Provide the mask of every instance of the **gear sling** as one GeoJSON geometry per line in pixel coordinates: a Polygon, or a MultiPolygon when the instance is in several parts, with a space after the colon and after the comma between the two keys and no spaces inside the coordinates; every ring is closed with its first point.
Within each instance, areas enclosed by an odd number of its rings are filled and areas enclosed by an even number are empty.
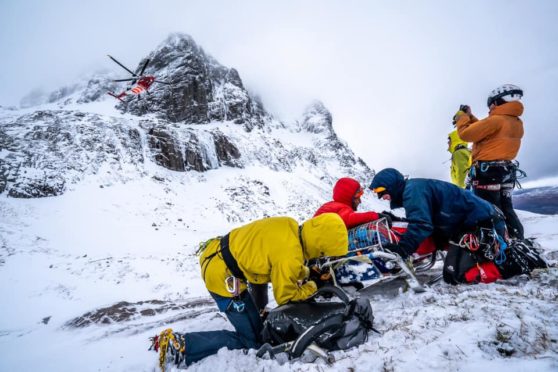
{"type": "MultiPolygon", "coordinates": [[[[230,247],[229,242],[230,234],[225,234],[227,235],[217,238],[220,242],[220,249],[214,253],[205,258],[204,262],[203,277],[205,280],[205,273],[210,262],[214,257],[220,253],[227,268],[232,275],[228,276],[225,280],[225,286],[227,290],[234,297],[228,307],[232,306],[236,312],[243,312],[245,308],[245,303],[240,298],[240,281],[246,281],[246,277],[239,267],[237,262],[230,251],[230,247]]],[[[204,250],[207,245],[207,242],[201,247],[200,252],[204,250]]]]}
{"type": "Polygon", "coordinates": [[[502,210],[506,218],[506,225],[511,236],[521,239],[525,238],[523,227],[513,208],[512,199],[512,192],[519,178],[525,177],[525,173],[517,167],[519,163],[506,160],[500,161],[478,161],[471,167],[470,172],[474,194],[492,203],[502,210]]]}

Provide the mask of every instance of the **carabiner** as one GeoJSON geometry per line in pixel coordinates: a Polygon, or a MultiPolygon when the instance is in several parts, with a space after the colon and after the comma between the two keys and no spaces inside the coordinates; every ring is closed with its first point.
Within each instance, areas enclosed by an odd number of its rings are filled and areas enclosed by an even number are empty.
{"type": "Polygon", "coordinates": [[[244,312],[245,308],[245,303],[241,300],[239,300],[231,299],[231,301],[227,309],[228,310],[232,305],[232,307],[234,311],[239,313],[244,312]]]}
{"type": "Polygon", "coordinates": [[[234,296],[238,296],[240,292],[240,280],[237,278],[231,275],[232,276],[228,276],[225,280],[225,286],[228,292],[234,296]]]}

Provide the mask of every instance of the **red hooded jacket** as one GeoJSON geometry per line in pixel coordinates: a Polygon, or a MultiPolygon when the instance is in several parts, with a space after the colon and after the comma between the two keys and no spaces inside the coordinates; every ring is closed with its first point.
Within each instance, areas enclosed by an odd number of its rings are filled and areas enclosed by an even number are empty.
{"type": "Polygon", "coordinates": [[[341,217],[348,229],[364,223],[376,220],[380,217],[376,212],[356,212],[354,208],[355,195],[362,189],[360,184],[357,180],[350,178],[342,178],[338,180],[333,189],[333,201],[330,201],[322,205],[316,212],[314,217],[326,213],[336,213],[341,217]]]}

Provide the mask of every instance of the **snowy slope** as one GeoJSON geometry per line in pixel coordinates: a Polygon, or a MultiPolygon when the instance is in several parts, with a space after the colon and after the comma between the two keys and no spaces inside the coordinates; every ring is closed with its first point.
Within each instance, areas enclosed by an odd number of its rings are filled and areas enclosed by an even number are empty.
{"type": "MultiPolygon", "coordinates": [[[[195,251],[198,243],[250,221],[268,216],[288,215],[302,221],[310,217],[320,204],[330,199],[332,186],[337,178],[351,175],[367,185],[373,173],[335,133],[332,116],[321,103],[312,103],[297,123],[283,123],[273,118],[245,89],[236,71],[220,65],[185,35],[172,35],[149,56],[153,61],[148,72],[177,82],[170,99],[181,99],[167,106],[167,94],[161,87],[153,91],[152,101],[133,101],[127,109],[114,103],[103,91],[113,88],[105,77],[95,77],[47,95],[28,96],[22,109],[0,107],[0,345],[0,371],[157,371],[157,355],[147,351],[147,338],[168,327],[186,331],[218,329],[231,327],[211,302],[200,277],[195,251]]],[[[382,336],[372,335],[366,344],[354,350],[336,353],[337,363],[330,369],[339,371],[460,370],[556,370],[558,366],[557,327],[558,274],[554,268],[527,281],[525,277],[495,284],[453,288],[440,283],[421,296],[405,292],[394,298],[371,296],[371,301],[382,336]]],[[[296,363],[280,366],[274,361],[256,359],[253,352],[224,351],[191,367],[195,370],[281,371],[324,370],[326,365],[296,363]]],[[[550,261],[557,262],[558,217],[519,212],[529,235],[537,237],[550,261]]],[[[383,210],[388,207],[367,193],[361,209],[383,210]]]]}
{"type": "MultiPolygon", "coordinates": [[[[229,178],[256,175],[270,186],[269,194],[277,202],[262,213],[276,215],[275,207],[292,204],[290,189],[317,194],[313,203],[291,209],[299,220],[306,219],[326,196],[321,194],[311,175],[303,173],[292,176],[255,168],[211,171],[203,175],[203,181],[178,174],[164,182],[145,178],[101,188],[102,181],[92,176],[78,189],[54,198],[30,199],[0,198],[0,295],[4,302],[0,312],[0,370],[53,371],[154,371],[157,365],[156,353],[147,351],[147,338],[168,326],[187,331],[231,328],[211,303],[199,275],[197,260],[193,254],[198,242],[227,231],[240,224],[212,206],[231,203],[224,194],[229,178]],[[103,317],[79,317],[109,306],[103,317]]],[[[378,328],[384,335],[372,335],[366,344],[354,350],[335,353],[338,360],[331,370],[345,371],[349,369],[365,371],[434,370],[551,371],[558,367],[557,321],[558,273],[555,268],[536,275],[534,279],[519,278],[488,285],[451,287],[441,283],[424,294],[401,293],[397,298],[371,297],[378,328]]],[[[253,353],[222,350],[220,354],[196,364],[192,370],[284,370],[323,370],[325,365],[296,363],[279,366],[275,361],[257,360],[253,353]]],[[[558,257],[558,216],[543,216],[520,211],[528,235],[536,236],[554,263],[558,257]]],[[[368,193],[365,204],[369,207],[382,208],[368,193]]],[[[283,209],[278,214],[292,214],[283,209]]]]}

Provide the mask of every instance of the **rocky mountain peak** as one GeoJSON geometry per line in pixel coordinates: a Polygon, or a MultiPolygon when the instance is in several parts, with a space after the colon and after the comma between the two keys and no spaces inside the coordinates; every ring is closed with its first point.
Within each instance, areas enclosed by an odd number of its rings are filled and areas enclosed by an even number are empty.
{"type": "MultiPolygon", "coordinates": [[[[284,174],[286,178],[298,171],[330,187],[336,178],[344,175],[366,180],[372,172],[335,134],[331,114],[321,101],[311,102],[299,120],[293,123],[282,123],[265,111],[261,102],[246,91],[238,71],[221,65],[185,34],[172,34],[137,65],[142,67],[148,58],[150,62],[145,72],[173,85],[154,84],[149,93],[140,97],[129,95],[127,103],[117,105],[121,112],[98,105],[88,105],[93,101],[113,99],[106,95],[107,90],[118,92],[125,88],[124,84],[111,82],[119,76],[97,74],[53,93],[35,92],[28,97],[29,104],[39,104],[35,110],[0,110],[0,194],[21,198],[52,196],[60,195],[88,176],[99,176],[108,183],[125,182],[142,177],[164,178],[168,171],[190,173],[192,177],[224,167],[250,170],[255,168],[284,174]]],[[[241,176],[242,180],[232,180],[232,184],[256,185],[256,192],[266,193],[268,186],[256,178],[241,176]]],[[[259,197],[239,186],[231,186],[231,193],[244,201],[259,197]]],[[[243,210],[258,209],[257,204],[241,202],[243,210]]]]}
{"type": "Polygon", "coordinates": [[[241,124],[249,131],[256,127],[261,127],[267,115],[261,103],[252,98],[244,86],[238,72],[233,68],[228,68],[218,63],[215,59],[204,52],[189,35],[176,33],[171,35],[151,53],[138,64],[142,67],[148,58],[150,62],[144,74],[154,75],[158,79],[172,85],[154,83],[149,95],[143,97],[139,99],[131,99],[128,103],[119,105],[122,110],[139,116],[150,113],[174,123],[203,124],[215,121],[231,121],[236,124],[241,124]]]}
{"type": "Polygon", "coordinates": [[[324,105],[321,101],[316,100],[307,106],[303,114],[302,121],[300,124],[301,128],[306,131],[312,133],[324,133],[328,135],[334,134],[332,125],[333,121],[332,116],[330,112],[324,105]]]}

